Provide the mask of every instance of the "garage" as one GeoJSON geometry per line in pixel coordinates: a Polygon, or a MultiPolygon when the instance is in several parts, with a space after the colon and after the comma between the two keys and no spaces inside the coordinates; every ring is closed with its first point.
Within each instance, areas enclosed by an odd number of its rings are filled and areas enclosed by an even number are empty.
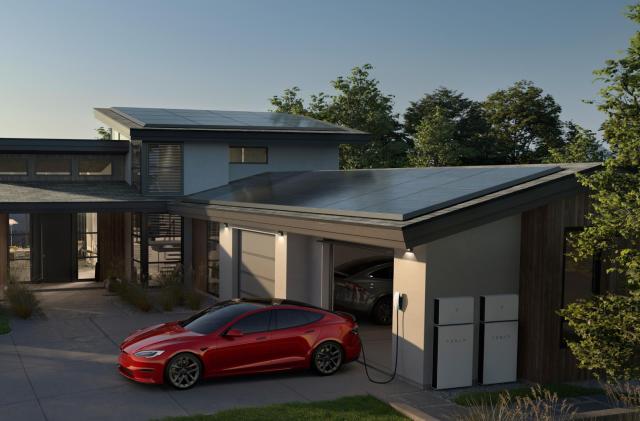
{"type": "Polygon", "coordinates": [[[374,247],[362,244],[342,242],[332,242],[332,249],[334,271],[332,288],[333,294],[333,309],[347,312],[356,315],[368,365],[386,373],[392,373],[392,348],[393,344],[392,321],[393,265],[393,249],[374,247]]]}
{"type": "Polygon", "coordinates": [[[240,251],[238,285],[239,296],[242,298],[254,298],[275,297],[275,246],[274,235],[266,233],[244,230],[240,230],[240,251]]]}

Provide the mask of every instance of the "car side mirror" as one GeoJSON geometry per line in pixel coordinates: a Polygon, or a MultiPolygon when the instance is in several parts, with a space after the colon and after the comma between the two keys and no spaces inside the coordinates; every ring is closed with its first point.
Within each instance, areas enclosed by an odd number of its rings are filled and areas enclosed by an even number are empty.
{"type": "Polygon", "coordinates": [[[234,338],[241,337],[243,336],[243,332],[237,329],[229,329],[224,335],[225,337],[234,338]]]}

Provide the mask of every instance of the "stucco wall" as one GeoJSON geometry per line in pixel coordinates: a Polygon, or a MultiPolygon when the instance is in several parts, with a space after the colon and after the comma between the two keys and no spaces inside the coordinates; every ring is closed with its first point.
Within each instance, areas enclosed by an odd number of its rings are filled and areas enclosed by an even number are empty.
{"type": "MultiPolygon", "coordinates": [[[[276,144],[268,146],[268,164],[228,164],[228,179],[231,181],[265,172],[308,170],[333,170],[338,169],[339,163],[338,144],[316,145],[280,145],[276,144]]],[[[225,151],[225,160],[228,161],[228,151],[225,151]]]]}
{"type": "MultiPolygon", "coordinates": [[[[426,275],[427,297],[426,306],[427,362],[432,361],[433,310],[434,299],[440,297],[475,296],[475,318],[476,322],[474,344],[474,381],[477,377],[477,366],[479,322],[479,295],[491,294],[518,293],[520,258],[520,240],[521,218],[519,214],[484,225],[426,244],[426,275]]],[[[431,379],[431,368],[429,364],[425,378],[431,379]]]]}
{"type": "Polygon", "coordinates": [[[183,147],[184,159],[184,195],[191,194],[229,183],[228,182],[228,147],[226,144],[212,143],[206,143],[186,142],[183,147]]]}

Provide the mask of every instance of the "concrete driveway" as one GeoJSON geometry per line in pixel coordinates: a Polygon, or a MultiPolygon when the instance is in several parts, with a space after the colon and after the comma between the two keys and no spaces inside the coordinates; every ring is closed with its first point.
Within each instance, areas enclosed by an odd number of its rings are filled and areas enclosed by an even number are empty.
{"type": "Polygon", "coordinates": [[[357,363],[348,364],[335,376],[321,377],[309,372],[302,372],[207,381],[188,391],[176,391],[168,387],[139,385],[127,380],[119,375],[116,368],[118,345],[131,331],[153,324],[181,318],[190,313],[186,311],[176,311],[169,313],[140,313],[102,290],[38,292],[46,317],[27,321],[12,319],[12,334],[0,336],[0,419],[15,420],[146,420],[160,417],[215,412],[223,409],[297,401],[327,400],[350,395],[370,394],[399,402],[421,402],[437,410],[451,408],[449,401],[399,381],[386,385],[376,385],[367,381],[362,366],[357,363]]]}

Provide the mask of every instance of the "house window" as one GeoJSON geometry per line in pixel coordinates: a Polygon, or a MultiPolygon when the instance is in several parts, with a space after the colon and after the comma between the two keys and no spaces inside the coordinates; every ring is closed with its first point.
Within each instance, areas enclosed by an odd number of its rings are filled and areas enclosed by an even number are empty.
{"type": "Polygon", "coordinates": [[[133,257],[133,276],[135,280],[144,284],[157,284],[163,277],[171,275],[177,270],[182,262],[182,219],[179,215],[165,214],[146,214],[136,213],[134,217],[132,233],[133,257]]]}
{"type": "Polygon", "coordinates": [[[8,241],[9,249],[9,273],[10,279],[20,282],[27,282],[31,280],[31,253],[30,214],[9,214],[9,237],[8,241]]]}
{"type": "Polygon", "coordinates": [[[219,298],[219,223],[210,221],[207,224],[207,292],[219,298]]]}
{"type": "Polygon", "coordinates": [[[79,175],[84,176],[108,176],[112,175],[112,164],[110,159],[79,159],[78,164],[79,175]]]}
{"type": "Polygon", "coordinates": [[[181,195],[183,183],[182,180],[183,165],[182,144],[149,144],[147,151],[147,178],[145,181],[145,189],[147,193],[163,195],[181,195]]]}
{"type": "MultiPolygon", "coordinates": [[[[583,229],[579,227],[565,228],[562,292],[562,308],[581,299],[587,299],[600,292],[600,280],[601,262],[599,256],[581,260],[576,262],[570,255],[574,249],[573,245],[569,239],[571,233],[575,233],[579,232],[583,229]]],[[[574,333],[569,327],[566,321],[561,320],[561,346],[566,347],[566,340],[574,337],[574,333]]]]}
{"type": "Polygon", "coordinates": [[[98,259],[98,240],[97,217],[97,213],[78,213],[77,217],[78,249],[78,280],[93,280],[96,276],[96,266],[98,259]]]}
{"type": "Polygon", "coordinates": [[[27,159],[9,157],[0,157],[0,175],[7,175],[24,176],[28,175],[27,159]]]}
{"type": "Polygon", "coordinates": [[[229,147],[229,163],[255,164],[268,164],[268,148],[264,147],[229,147]]]}
{"type": "Polygon", "coordinates": [[[38,158],[36,161],[36,175],[61,175],[59,176],[71,175],[71,163],[70,159],[58,158],[38,158]]]}

